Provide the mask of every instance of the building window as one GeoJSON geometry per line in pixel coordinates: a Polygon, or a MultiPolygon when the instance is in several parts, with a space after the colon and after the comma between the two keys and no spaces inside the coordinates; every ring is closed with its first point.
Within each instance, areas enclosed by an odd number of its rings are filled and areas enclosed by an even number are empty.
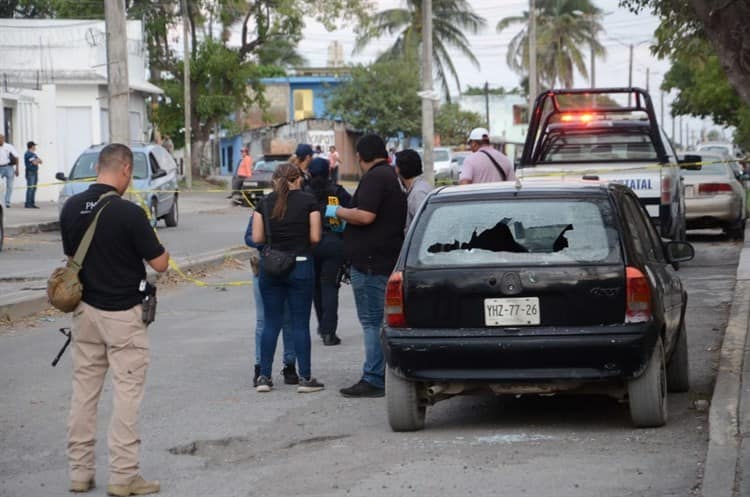
{"type": "Polygon", "coordinates": [[[310,89],[303,90],[293,90],[294,110],[294,120],[300,120],[314,117],[313,100],[313,91],[310,89]]]}
{"type": "Polygon", "coordinates": [[[528,107],[525,105],[513,105],[513,125],[519,125],[528,123],[528,107]]]}

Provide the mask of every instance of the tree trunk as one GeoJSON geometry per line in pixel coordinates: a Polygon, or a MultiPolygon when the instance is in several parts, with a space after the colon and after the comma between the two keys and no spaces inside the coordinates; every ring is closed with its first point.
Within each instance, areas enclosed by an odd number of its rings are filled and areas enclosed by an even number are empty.
{"type": "Polygon", "coordinates": [[[750,15],[750,3],[746,0],[690,0],[701,22],[708,37],[715,49],[730,82],[744,101],[750,105],[750,30],[747,26],[750,15]]]}

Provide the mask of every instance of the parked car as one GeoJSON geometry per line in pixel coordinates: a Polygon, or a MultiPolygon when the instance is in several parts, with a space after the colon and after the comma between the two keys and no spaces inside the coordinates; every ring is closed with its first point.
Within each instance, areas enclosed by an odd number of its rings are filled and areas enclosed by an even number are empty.
{"type": "MultiPolygon", "coordinates": [[[[165,148],[156,144],[130,146],[133,153],[133,192],[126,193],[125,197],[140,205],[148,206],[153,224],[164,218],[167,227],[176,227],[179,221],[177,164],[165,148]]],[[[87,148],[78,158],[71,169],[68,178],[62,172],[56,175],[57,180],[66,182],[59,195],[58,204],[60,210],[68,198],[87,189],[96,175],[95,167],[104,144],[87,148]]]]}
{"type": "Polygon", "coordinates": [[[272,176],[278,165],[289,161],[289,154],[280,154],[259,156],[253,163],[253,171],[252,176],[244,181],[242,187],[244,194],[239,196],[235,195],[235,201],[244,205],[254,204],[272,191],[272,176]]]}
{"type": "MultiPolygon", "coordinates": [[[[713,161],[713,155],[703,155],[703,166],[698,170],[683,170],[683,180],[685,185],[686,203],[686,217],[688,229],[715,228],[720,228],[724,230],[728,237],[740,240],[744,239],[745,226],[747,217],[746,190],[741,182],[742,174],[737,174],[728,162],[713,161]]],[[[723,156],[715,158],[720,160],[723,156]]]]}
{"type": "MultiPolygon", "coordinates": [[[[447,180],[451,182],[457,180],[458,180],[459,171],[458,164],[452,161],[452,152],[450,148],[444,147],[434,147],[433,152],[434,176],[435,180],[447,180]]],[[[419,148],[417,151],[424,161],[424,154],[423,149],[419,148]]]]}
{"type": "Polygon", "coordinates": [[[705,152],[711,153],[713,152],[722,154],[733,159],[736,159],[742,156],[734,144],[726,142],[706,142],[698,145],[696,149],[698,153],[702,155],[705,152]]]}
{"type": "Polygon", "coordinates": [[[458,172],[457,176],[461,175],[464,160],[473,152],[465,151],[463,152],[454,152],[453,155],[452,161],[455,162],[458,168],[458,172]]]}
{"type": "Polygon", "coordinates": [[[605,393],[629,401],[632,422],[639,427],[662,426],[667,420],[667,391],[688,391],[688,352],[685,325],[686,292],[672,264],[693,258],[693,247],[685,241],[663,242],[634,191],[618,183],[526,180],[519,189],[515,184],[495,183],[439,188],[427,197],[410,228],[386,290],[385,321],[381,335],[386,361],[386,390],[388,421],[395,432],[422,429],[428,405],[458,394],[483,391],[496,394],[548,394],[562,392],[605,393]]]}

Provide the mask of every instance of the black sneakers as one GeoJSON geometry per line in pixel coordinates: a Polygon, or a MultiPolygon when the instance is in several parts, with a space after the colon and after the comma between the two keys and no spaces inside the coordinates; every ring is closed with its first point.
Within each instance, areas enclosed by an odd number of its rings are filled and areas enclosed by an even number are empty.
{"type": "Polygon", "coordinates": [[[284,383],[288,385],[294,385],[299,384],[300,380],[296,372],[294,363],[286,364],[285,365],[281,372],[284,378],[284,383]]]}
{"type": "Polygon", "coordinates": [[[299,378],[299,385],[297,388],[297,393],[309,393],[316,392],[320,391],[324,389],[324,384],[320,383],[314,378],[307,379],[303,378],[299,378]]]}
{"type": "Polygon", "coordinates": [[[338,345],[341,343],[341,339],[334,333],[329,334],[321,335],[322,340],[324,345],[329,346],[333,346],[338,345]]]}
{"type": "Polygon", "coordinates": [[[258,364],[254,365],[253,387],[257,387],[258,385],[258,379],[260,375],[260,366],[261,365],[258,364]]]}
{"type": "Polygon", "coordinates": [[[262,393],[270,392],[273,387],[272,381],[268,377],[260,375],[257,380],[256,391],[262,393]]]}
{"type": "Polygon", "coordinates": [[[386,389],[377,387],[364,380],[360,380],[359,382],[347,388],[340,389],[340,393],[345,397],[352,397],[373,398],[384,397],[386,389]]]}

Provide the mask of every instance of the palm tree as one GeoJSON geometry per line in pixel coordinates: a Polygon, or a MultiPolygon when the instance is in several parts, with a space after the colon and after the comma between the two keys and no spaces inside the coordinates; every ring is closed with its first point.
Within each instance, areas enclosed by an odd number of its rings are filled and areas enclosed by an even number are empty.
{"type": "MultiPolygon", "coordinates": [[[[433,57],[436,76],[448,98],[449,78],[453,79],[460,92],[459,76],[448,52],[448,47],[455,49],[468,59],[478,69],[479,62],[472,52],[464,32],[475,33],[486,24],[485,19],[475,13],[467,0],[432,0],[433,22],[433,57]]],[[[385,10],[375,14],[368,29],[357,37],[355,48],[355,52],[361,51],[370,42],[384,36],[397,34],[397,38],[391,47],[380,56],[380,60],[392,57],[408,57],[415,61],[419,59],[422,36],[422,0],[406,0],[406,7],[385,10]]]]}
{"type": "MultiPolygon", "coordinates": [[[[564,87],[573,87],[574,69],[585,77],[589,77],[585,60],[586,56],[582,51],[582,47],[590,47],[596,56],[605,56],[606,50],[598,40],[599,33],[603,31],[601,23],[602,11],[593,5],[591,0],[537,0],[537,69],[542,85],[552,89],[557,83],[564,87]]],[[[496,28],[498,33],[515,24],[520,24],[524,27],[511,39],[506,58],[509,67],[520,74],[524,75],[528,74],[529,55],[528,50],[528,34],[529,14],[526,10],[521,16],[508,17],[500,20],[496,28]]]]}

